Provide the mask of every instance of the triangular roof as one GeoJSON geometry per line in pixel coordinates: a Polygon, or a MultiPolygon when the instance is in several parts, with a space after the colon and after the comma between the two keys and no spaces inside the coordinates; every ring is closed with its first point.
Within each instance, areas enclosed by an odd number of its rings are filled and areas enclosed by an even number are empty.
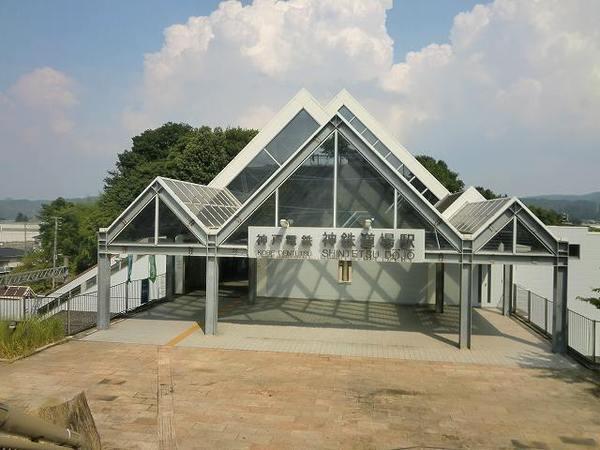
{"type": "MultiPolygon", "coordinates": [[[[108,246],[153,200],[155,205],[164,204],[202,245],[215,244],[219,246],[290,177],[324,140],[335,131],[344,135],[368,162],[430,225],[458,251],[462,253],[464,241],[473,241],[466,251],[479,252],[501,230],[512,220],[516,233],[517,222],[540,241],[553,255],[558,254],[558,241],[540,220],[521,202],[514,197],[486,201],[476,189],[470,188],[461,193],[452,194],[403,147],[344,89],[326,107],[322,107],[307,91],[301,90],[257,135],[207,186],[161,177],[157,177],[107,229],[103,229],[108,246]],[[302,111],[308,113],[311,128],[314,120],[317,128],[295,150],[285,146],[286,151],[273,155],[265,150],[289,123],[299,116],[302,111]],[[273,168],[261,183],[252,188],[247,197],[241,201],[227,187],[257,156],[266,153],[272,162],[273,168]]],[[[140,242],[139,246],[160,246],[158,228],[155,224],[155,242],[140,242]]]]}
{"type": "Polygon", "coordinates": [[[450,192],[404,147],[391,135],[385,129],[347,90],[341,90],[324,108],[307,90],[302,89],[269,122],[209,184],[210,187],[224,188],[267,146],[300,111],[304,110],[322,127],[334,117],[342,107],[348,108],[361,124],[365,125],[368,130],[375,135],[378,141],[413,175],[438,199],[444,199],[450,192]]]}

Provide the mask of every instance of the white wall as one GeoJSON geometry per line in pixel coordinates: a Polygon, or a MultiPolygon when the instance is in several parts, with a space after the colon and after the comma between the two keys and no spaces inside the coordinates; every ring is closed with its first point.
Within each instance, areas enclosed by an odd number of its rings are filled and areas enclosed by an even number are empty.
{"type": "MultiPolygon", "coordinates": [[[[591,290],[595,287],[600,287],[600,233],[590,233],[586,227],[549,227],[552,233],[561,240],[565,240],[572,244],[580,244],[580,258],[570,258],[568,276],[568,307],[573,310],[588,317],[600,320],[600,310],[584,302],[577,300],[578,295],[584,297],[593,295],[591,290]]],[[[549,266],[517,266],[515,270],[515,283],[527,288],[540,295],[549,299],[553,299],[553,268],[549,266]]]]}
{"type": "Polygon", "coordinates": [[[407,304],[433,303],[435,293],[435,270],[431,271],[430,264],[410,264],[363,262],[354,261],[352,265],[353,270],[351,283],[338,283],[338,261],[273,260],[259,259],[257,263],[257,296],[287,298],[340,299],[361,301],[388,302],[407,304]]]}

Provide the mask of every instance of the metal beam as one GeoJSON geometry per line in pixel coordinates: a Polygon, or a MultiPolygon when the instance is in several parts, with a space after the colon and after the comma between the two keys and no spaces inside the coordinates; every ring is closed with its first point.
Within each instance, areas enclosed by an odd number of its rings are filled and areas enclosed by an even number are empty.
{"type": "MultiPolygon", "coordinates": [[[[199,245],[179,244],[175,243],[155,246],[151,244],[119,245],[110,244],[103,250],[99,253],[110,254],[152,255],[194,256],[207,256],[207,247],[199,245]]],[[[216,252],[219,257],[236,257],[245,258],[248,254],[247,248],[237,247],[219,247],[216,252]]],[[[216,251],[213,248],[212,253],[216,251]]]]}

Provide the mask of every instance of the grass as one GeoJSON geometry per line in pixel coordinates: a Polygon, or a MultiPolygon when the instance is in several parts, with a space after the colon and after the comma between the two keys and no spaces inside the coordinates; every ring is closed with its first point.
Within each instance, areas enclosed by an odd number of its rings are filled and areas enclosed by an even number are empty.
{"type": "Polygon", "coordinates": [[[33,318],[18,323],[14,330],[9,329],[10,321],[0,321],[0,358],[10,359],[30,354],[38,348],[61,339],[65,336],[63,320],[52,317],[47,319],[33,318]]]}

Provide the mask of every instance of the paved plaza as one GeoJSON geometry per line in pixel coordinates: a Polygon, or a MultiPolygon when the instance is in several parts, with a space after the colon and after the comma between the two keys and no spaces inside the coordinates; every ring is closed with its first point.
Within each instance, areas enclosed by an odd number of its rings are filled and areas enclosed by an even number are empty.
{"type": "Polygon", "coordinates": [[[127,449],[182,448],[247,448],[251,449],[316,448],[385,449],[410,448],[536,448],[540,449],[595,448],[600,444],[600,389],[597,378],[583,368],[527,368],[493,365],[429,362],[409,360],[230,350],[101,342],[75,340],[11,364],[0,365],[0,399],[13,404],[32,407],[66,400],[82,390],[86,393],[105,447],[127,449]]]}
{"type": "Polygon", "coordinates": [[[446,307],[443,314],[437,313],[427,306],[418,307],[379,303],[337,301],[259,298],[255,304],[248,304],[241,298],[225,297],[221,300],[218,336],[205,336],[202,330],[204,310],[203,298],[196,293],[178,297],[172,302],[163,303],[125,320],[114,323],[109,330],[95,332],[83,338],[87,340],[219,349],[306,353],[336,356],[370,357],[464,363],[507,365],[523,367],[571,367],[575,365],[571,360],[551,353],[549,342],[514,320],[503,316],[495,309],[474,309],[472,350],[464,351],[458,350],[458,307],[446,307]]]}
{"type": "Polygon", "coordinates": [[[410,308],[391,305],[260,300],[252,306],[244,302],[223,303],[218,336],[205,336],[202,331],[203,306],[195,294],[157,305],[130,318],[113,322],[109,330],[92,332],[19,361],[0,365],[0,398],[10,404],[32,408],[64,401],[84,390],[106,449],[217,449],[349,448],[354,449],[440,448],[451,449],[534,448],[538,449],[595,448],[600,446],[600,381],[597,375],[565,357],[550,353],[549,343],[519,323],[493,310],[474,310],[473,350],[456,349],[457,309],[448,307],[442,315],[425,308],[410,308]]]}

